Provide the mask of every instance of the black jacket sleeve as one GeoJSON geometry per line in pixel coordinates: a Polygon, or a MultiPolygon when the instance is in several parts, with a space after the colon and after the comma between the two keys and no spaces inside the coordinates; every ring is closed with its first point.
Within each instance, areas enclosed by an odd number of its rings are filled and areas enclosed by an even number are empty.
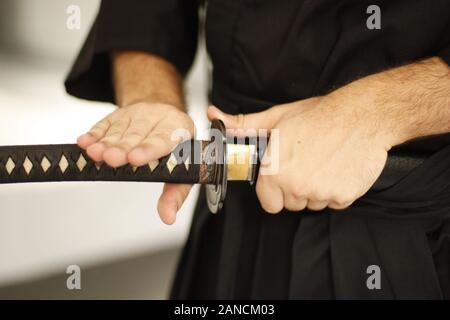
{"type": "Polygon", "coordinates": [[[450,65],[450,43],[449,46],[439,52],[438,55],[441,58],[448,64],[450,65]]]}
{"type": "Polygon", "coordinates": [[[447,1],[441,9],[442,20],[441,18],[435,18],[439,21],[443,21],[442,27],[440,31],[440,43],[439,41],[437,56],[443,59],[446,63],[450,65],[450,1],[447,1]]]}
{"type": "Polygon", "coordinates": [[[198,11],[197,0],[106,0],[101,3],[98,15],[82,48],[65,82],[66,89],[69,94],[83,99],[113,102],[114,98],[109,52],[113,50],[137,50],[152,53],[166,59],[177,67],[180,73],[184,75],[192,64],[197,45],[198,21],[198,11]]]}

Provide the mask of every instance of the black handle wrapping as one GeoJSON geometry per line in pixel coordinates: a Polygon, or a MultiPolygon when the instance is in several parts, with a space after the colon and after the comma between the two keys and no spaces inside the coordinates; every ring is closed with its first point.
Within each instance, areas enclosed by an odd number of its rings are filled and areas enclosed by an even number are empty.
{"type": "MultiPolygon", "coordinates": [[[[96,163],[87,156],[86,152],[74,144],[6,146],[0,147],[0,184],[11,183],[69,181],[127,181],[150,182],[193,183],[200,183],[201,161],[194,163],[194,159],[201,159],[201,155],[194,153],[202,151],[203,143],[197,140],[189,140],[177,146],[172,153],[156,161],[140,167],[135,167],[128,165],[117,168],[110,167],[104,163],[96,163]],[[190,154],[188,154],[183,150],[190,150],[190,154]]],[[[201,183],[209,183],[205,177],[201,183]]]]}

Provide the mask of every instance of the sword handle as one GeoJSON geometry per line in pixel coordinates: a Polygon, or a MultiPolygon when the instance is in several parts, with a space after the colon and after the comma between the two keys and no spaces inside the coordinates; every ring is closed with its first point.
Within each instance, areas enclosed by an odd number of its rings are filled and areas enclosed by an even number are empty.
{"type": "Polygon", "coordinates": [[[190,140],[180,144],[168,155],[157,160],[140,167],[135,167],[127,165],[116,168],[109,167],[104,163],[96,163],[87,156],[86,152],[74,144],[4,146],[0,147],[0,184],[11,183],[46,182],[53,181],[125,181],[148,182],[191,183],[200,183],[205,184],[216,183],[216,173],[217,167],[215,163],[207,164],[202,152],[210,142],[197,140],[190,140]]]}

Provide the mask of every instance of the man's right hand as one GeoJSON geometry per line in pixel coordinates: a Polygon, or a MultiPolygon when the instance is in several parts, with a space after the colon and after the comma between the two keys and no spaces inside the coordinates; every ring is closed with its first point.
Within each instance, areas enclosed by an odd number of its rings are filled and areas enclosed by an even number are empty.
{"type": "MultiPolygon", "coordinates": [[[[129,163],[135,166],[141,166],[169,154],[175,146],[184,140],[194,137],[195,131],[194,123],[188,115],[177,107],[167,104],[157,103],[139,102],[118,109],[110,114],[93,126],[89,132],[80,136],[77,141],[79,146],[86,150],[87,154],[96,162],[104,162],[112,167],[118,167],[129,163]],[[174,139],[173,135],[174,131],[184,129],[191,135],[174,139]]],[[[183,184],[165,184],[163,192],[158,203],[158,211],[163,222],[171,225],[175,220],[176,214],[187,196],[192,186],[183,184]]]]}

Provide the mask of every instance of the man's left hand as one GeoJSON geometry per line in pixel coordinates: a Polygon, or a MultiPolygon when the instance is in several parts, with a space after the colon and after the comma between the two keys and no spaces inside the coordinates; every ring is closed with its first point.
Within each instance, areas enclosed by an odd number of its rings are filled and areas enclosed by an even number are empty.
{"type": "Polygon", "coordinates": [[[307,208],[311,210],[321,210],[328,206],[334,209],[342,209],[347,207],[369,190],[383,170],[387,157],[387,152],[392,146],[391,133],[384,129],[382,121],[372,112],[368,112],[364,94],[358,99],[337,92],[333,94],[275,106],[263,112],[238,116],[226,114],[213,106],[208,109],[208,119],[220,118],[228,129],[235,130],[238,134],[239,130],[256,129],[279,130],[279,141],[278,150],[271,150],[275,144],[270,140],[262,162],[266,161],[268,153],[278,152],[279,168],[277,174],[258,176],[256,191],[263,209],[270,213],[276,213],[285,208],[291,211],[299,211],[307,208]]]}

